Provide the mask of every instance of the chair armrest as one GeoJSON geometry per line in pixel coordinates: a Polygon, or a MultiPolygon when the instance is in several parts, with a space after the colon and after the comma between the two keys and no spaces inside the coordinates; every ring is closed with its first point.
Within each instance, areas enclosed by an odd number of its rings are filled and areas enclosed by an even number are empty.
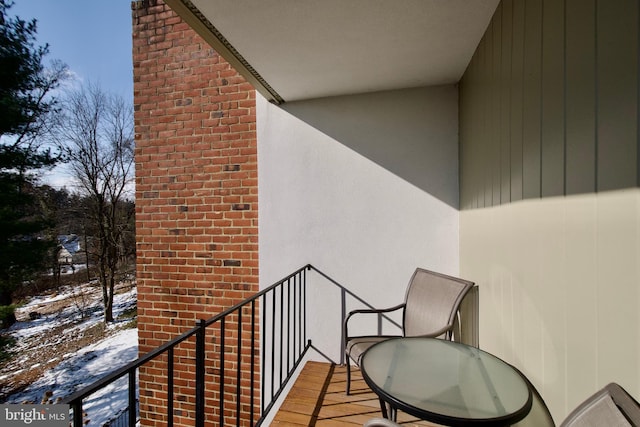
{"type": "Polygon", "coordinates": [[[345,343],[345,345],[349,337],[348,332],[348,322],[351,318],[353,316],[357,314],[379,314],[392,312],[401,309],[405,307],[405,302],[400,304],[392,307],[381,309],[358,309],[350,311],[346,317],[344,321],[343,327],[345,343]]]}

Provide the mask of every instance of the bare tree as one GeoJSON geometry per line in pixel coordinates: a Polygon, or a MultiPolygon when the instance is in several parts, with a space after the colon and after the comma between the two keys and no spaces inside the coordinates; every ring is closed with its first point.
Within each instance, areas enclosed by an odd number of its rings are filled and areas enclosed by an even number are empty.
{"type": "Polygon", "coordinates": [[[133,211],[129,207],[131,203],[134,168],[133,109],[120,97],[107,94],[96,85],[89,85],[78,90],[70,92],[62,104],[61,121],[59,125],[58,140],[67,157],[70,171],[78,186],[79,192],[87,198],[86,230],[90,236],[91,247],[86,248],[88,257],[92,258],[97,268],[98,278],[102,288],[105,314],[105,322],[113,321],[113,302],[115,285],[122,266],[122,254],[127,251],[123,244],[131,228],[133,211]]]}

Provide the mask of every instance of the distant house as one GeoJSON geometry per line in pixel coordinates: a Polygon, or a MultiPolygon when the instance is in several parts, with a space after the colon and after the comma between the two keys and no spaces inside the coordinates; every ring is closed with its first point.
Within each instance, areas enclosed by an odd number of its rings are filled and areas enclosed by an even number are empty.
{"type": "Polygon", "coordinates": [[[80,239],[77,235],[73,234],[68,235],[59,235],[57,238],[60,249],[58,255],[58,264],[72,264],[77,261],[77,256],[81,250],[80,239]]]}

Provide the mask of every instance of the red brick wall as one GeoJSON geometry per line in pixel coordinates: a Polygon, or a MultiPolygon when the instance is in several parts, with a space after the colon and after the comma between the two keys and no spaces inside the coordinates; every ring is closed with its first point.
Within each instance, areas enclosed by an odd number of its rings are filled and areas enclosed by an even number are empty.
{"type": "MultiPolygon", "coordinates": [[[[140,353],[143,354],[194,327],[197,319],[207,319],[258,291],[258,235],[257,160],[254,89],[185,23],[159,0],[141,0],[133,3],[133,43],[136,164],[138,319],[140,353]]],[[[166,426],[167,358],[140,371],[141,416],[145,425],[166,426]]],[[[193,340],[189,340],[176,351],[175,425],[193,425],[194,352],[193,340]]],[[[213,355],[207,363],[207,424],[217,424],[219,364],[213,355]]],[[[224,336],[227,364],[235,364],[237,333],[229,332],[224,336]]],[[[207,334],[208,355],[219,351],[220,331],[211,329],[207,334]]],[[[235,410],[235,375],[227,374],[230,400],[228,412],[231,416],[235,410]]],[[[248,375],[243,368],[242,389],[248,389],[248,375]]],[[[246,327],[243,331],[243,343],[252,339],[246,327]]],[[[249,350],[242,350],[244,364],[249,360],[249,350]]],[[[242,410],[248,411],[248,397],[244,395],[242,410]]],[[[230,318],[227,328],[232,331],[235,318],[230,318]]]]}

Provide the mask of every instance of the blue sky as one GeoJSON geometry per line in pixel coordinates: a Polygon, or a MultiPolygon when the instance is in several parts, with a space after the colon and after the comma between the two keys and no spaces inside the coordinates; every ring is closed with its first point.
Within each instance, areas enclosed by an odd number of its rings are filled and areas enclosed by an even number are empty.
{"type": "Polygon", "coordinates": [[[131,20],[131,0],[15,0],[14,5],[9,11],[9,15],[18,16],[27,21],[36,18],[38,27],[37,40],[39,45],[50,44],[50,53],[45,59],[46,64],[53,59],[58,59],[67,64],[72,72],[81,83],[91,82],[97,84],[106,92],[119,95],[133,103],[131,20]]]}
{"type": "MultiPolygon", "coordinates": [[[[37,45],[49,44],[49,53],[44,61],[47,65],[53,58],[66,63],[78,83],[85,84],[90,83],[99,85],[104,92],[118,95],[133,104],[133,96],[131,0],[15,0],[13,6],[9,10],[9,16],[17,16],[26,21],[37,19],[37,45]]],[[[55,187],[61,187],[70,185],[70,178],[62,165],[43,175],[43,181],[55,187]]]]}

